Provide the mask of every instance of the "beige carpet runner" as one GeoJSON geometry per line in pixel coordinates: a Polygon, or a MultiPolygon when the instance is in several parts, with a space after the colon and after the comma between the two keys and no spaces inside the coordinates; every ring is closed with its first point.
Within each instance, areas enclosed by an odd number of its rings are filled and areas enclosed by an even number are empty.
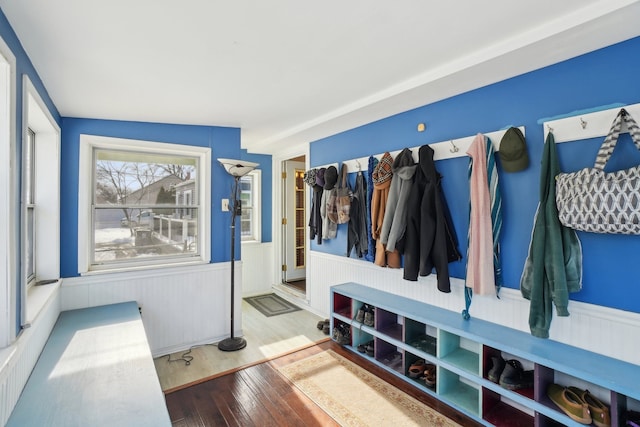
{"type": "Polygon", "coordinates": [[[440,426],[447,427],[460,425],[380,379],[362,368],[330,350],[329,350],[278,369],[312,400],[340,424],[344,426],[440,426]]]}

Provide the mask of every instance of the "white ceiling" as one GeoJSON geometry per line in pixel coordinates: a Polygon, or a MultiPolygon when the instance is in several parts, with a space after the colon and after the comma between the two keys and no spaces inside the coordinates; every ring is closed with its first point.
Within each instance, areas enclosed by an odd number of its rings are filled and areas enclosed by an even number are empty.
{"type": "Polygon", "coordinates": [[[450,0],[328,0],[313,3],[301,0],[235,1],[205,0],[28,0],[0,0],[0,5],[37,70],[62,116],[73,117],[241,127],[243,147],[255,152],[273,153],[345,130],[640,35],[640,0],[450,0]]]}

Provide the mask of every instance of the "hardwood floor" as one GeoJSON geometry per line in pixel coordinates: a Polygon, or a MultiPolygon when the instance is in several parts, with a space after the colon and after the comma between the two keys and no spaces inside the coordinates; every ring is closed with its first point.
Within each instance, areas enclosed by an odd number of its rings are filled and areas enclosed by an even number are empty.
{"type": "Polygon", "coordinates": [[[284,366],[311,355],[330,349],[356,363],[417,399],[430,406],[463,426],[475,426],[479,424],[433,398],[425,395],[384,370],[361,358],[331,341],[326,341],[316,345],[261,363],[225,374],[205,382],[166,394],[167,405],[173,425],[182,427],[227,426],[332,426],[337,425],[326,413],[294,386],[276,370],[278,366],[284,366]]]}

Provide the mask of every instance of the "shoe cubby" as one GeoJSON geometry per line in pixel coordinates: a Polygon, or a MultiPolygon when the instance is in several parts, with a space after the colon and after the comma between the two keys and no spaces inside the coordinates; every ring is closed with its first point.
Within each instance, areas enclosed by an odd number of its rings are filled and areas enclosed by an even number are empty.
{"type": "Polygon", "coordinates": [[[511,392],[519,394],[529,399],[534,400],[535,368],[535,364],[528,360],[499,350],[488,346],[483,346],[482,361],[482,368],[483,378],[488,380],[511,392]]]}
{"type": "Polygon", "coordinates": [[[403,356],[403,352],[397,346],[382,339],[378,338],[375,341],[375,360],[385,367],[399,374],[403,374],[404,369],[403,356]]]}
{"type": "Polygon", "coordinates": [[[354,283],[348,283],[331,287],[331,324],[350,328],[350,340],[344,346],[391,372],[401,379],[484,425],[519,427],[579,426],[583,425],[571,418],[548,397],[548,389],[552,384],[586,391],[608,408],[612,426],[625,426],[627,419],[633,418],[640,427],[640,366],[635,365],[557,342],[533,337],[528,333],[477,319],[462,320],[459,312],[451,311],[354,283]],[[409,369],[420,360],[435,365],[435,386],[429,389],[424,380],[409,375],[409,369]],[[513,361],[511,372],[503,370],[500,374],[507,373],[501,386],[500,376],[490,375],[495,360],[513,361]],[[358,310],[366,306],[373,307],[373,326],[368,326],[355,320],[358,310]],[[523,382],[513,382],[513,372],[527,372],[523,382]]]}
{"type": "Polygon", "coordinates": [[[405,366],[404,373],[405,377],[412,381],[417,385],[421,387],[424,387],[435,392],[437,380],[436,366],[434,362],[428,359],[425,359],[419,355],[414,354],[410,352],[405,352],[405,366]]]}
{"type": "Polygon", "coordinates": [[[440,366],[437,368],[437,393],[441,398],[460,408],[476,417],[480,416],[480,391],[478,385],[474,383],[454,372],[440,366]]]}
{"type": "Polygon", "coordinates": [[[402,340],[403,324],[403,318],[395,313],[378,307],[375,308],[375,329],[381,333],[391,338],[398,340],[402,340]]]}
{"type": "Polygon", "coordinates": [[[472,374],[479,375],[480,369],[480,356],[479,358],[480,347],[479,343],[450,332],[440,329],[438,339],[439,343],[437,355],[439,359],[462,369],[472,374]]]}
{"type": "Polygon", "coordinates": [[[507,397],[487,388],[482,388],[482,416],[484,421],[488,422],[492,425],[500,427],[535,427],[535,414],[533,410],[515,402],[507,397]]]}
{"type": "Polygon", "coordinates": [[[418,321],[406,317],[404,324],[404,342],[410,346],[431,356],[436,356],[437,342],[437,329],[434,327],[418,321]]]}

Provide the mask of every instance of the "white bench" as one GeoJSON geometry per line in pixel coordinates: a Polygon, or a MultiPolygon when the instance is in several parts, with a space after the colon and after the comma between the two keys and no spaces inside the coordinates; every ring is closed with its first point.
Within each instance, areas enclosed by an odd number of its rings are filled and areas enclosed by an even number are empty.
{"type": "Polygon", "coordinates": [[[171,425],[165,401],[154,366],[137,303],[129,302],[117,304],[67,311],[61,313],[54,328],[6,425],[16,427],[39,426],[147,426],[158,427],[171,425]]]}

